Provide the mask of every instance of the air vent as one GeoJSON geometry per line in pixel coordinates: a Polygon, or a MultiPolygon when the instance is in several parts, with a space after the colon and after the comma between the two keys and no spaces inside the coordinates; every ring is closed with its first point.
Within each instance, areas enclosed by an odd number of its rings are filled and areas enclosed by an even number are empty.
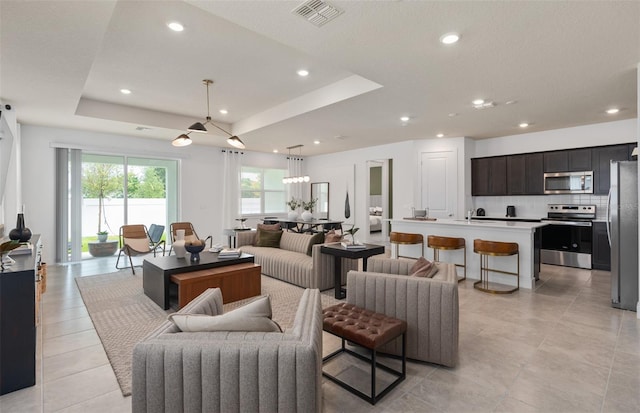
{"type": "Polygon", "coordinates": [[[309,0],[292,10],[292,13],[299,15],[316,26],[319,27],[334,19],[344,12],[343,11],[321,0],[309,0]]]}

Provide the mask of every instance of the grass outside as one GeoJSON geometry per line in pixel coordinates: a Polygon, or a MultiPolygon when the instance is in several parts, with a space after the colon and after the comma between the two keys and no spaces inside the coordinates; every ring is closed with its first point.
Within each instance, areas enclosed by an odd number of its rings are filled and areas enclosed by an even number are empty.
{"type": "MultiPolygon", "coordinates": [[[[97,234],[96,236],[91,236],[83,237],[82,240],[82,252],[88,252],[88,248],[89,242],[97,242],[98,240],[97,234]]],[[[107,241],[118,241],[119,239],[118,235],[110,235],[107,239],[107,241]]],[[[162,238],[161,239],[166,241],[166,234],[163,234],[162,238]]]]}

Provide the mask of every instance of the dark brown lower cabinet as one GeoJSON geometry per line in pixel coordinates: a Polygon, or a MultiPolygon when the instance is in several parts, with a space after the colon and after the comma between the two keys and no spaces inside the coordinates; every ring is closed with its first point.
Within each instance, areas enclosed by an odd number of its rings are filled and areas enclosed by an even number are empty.
{"type": "Polygon", "coordinates": [[[592,268],[595,269],[611,271],[611,254],[607,232],[606,222],[593,222],[593,234],[592,257],[592,268]]]}

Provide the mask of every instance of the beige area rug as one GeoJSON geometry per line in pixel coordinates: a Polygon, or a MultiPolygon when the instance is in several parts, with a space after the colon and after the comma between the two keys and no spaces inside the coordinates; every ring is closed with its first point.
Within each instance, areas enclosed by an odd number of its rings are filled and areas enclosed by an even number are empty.
{"type": "MultiPolygon", "coordinates": [[[[124,270],[120,272],[77,278],[76,282],[90,316],[108,357],[124,396],[131,395],[131,374],[132,352],[134,346],[164,321],[173,310],[164,311],[145,295],[142,288],[142,275],[132,275],[130,271],[124,270]]],[[[268,294],[271,298],[273,317],[284,329],[292,326],[297,308],[304,289],[263,275],[262,280],[262,294],[268,294]]],[[[333,297],[333,290],[328,290],[322,293],[322,308],[340,302],[333,297]]],[[[242,305],[248,299],[224,305],[225,312],[242,305]]]]}

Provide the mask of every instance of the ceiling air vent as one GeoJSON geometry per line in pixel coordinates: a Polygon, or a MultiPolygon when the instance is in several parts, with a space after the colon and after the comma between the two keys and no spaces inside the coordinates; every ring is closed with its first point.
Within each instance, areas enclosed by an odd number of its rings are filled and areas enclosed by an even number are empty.
{"type": "Polygon", "coordinates": [[[292,10],[292,13],[299,15],[316,26],[319,27],[339,16],[343,11],[321,0],[309,0],[292,10]]]}

